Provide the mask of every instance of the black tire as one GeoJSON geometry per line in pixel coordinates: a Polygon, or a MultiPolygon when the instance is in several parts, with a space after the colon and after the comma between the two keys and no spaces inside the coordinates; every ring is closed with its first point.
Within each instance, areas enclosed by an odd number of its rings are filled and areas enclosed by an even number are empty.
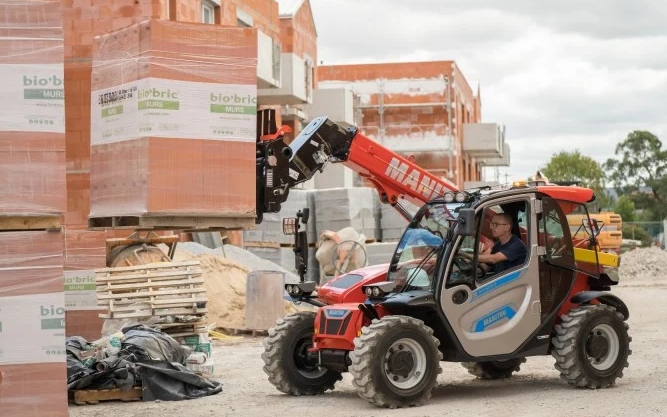
{"type": "Polygon", "coordinates": [[[350,354],[352,365],[348,368],[353,378],[353,383],[360,397],[379,407],[397,408],[423,405],[430,399],[432,391],[437,382],[437,377],[442,371],[440,364],[443,355],[438,349],[440,342],[433,335],[433,330],[425,325],[421,320],[404,316],[387,316],[379,320],[375,319],[369,326],[362,329],[362,335],[354,339],[355,349],[350,354]]]}
{"type": "Polygon", "coordinates": [[[312,338],[316,312],[299,312],[278,320],[277,325],[269,330],[269,335],[264,341],[265,350],[261,356],[265,364],[263,368],[269,380],[279,391],[296,396],[321,394],[329,390],[333,390],[336,382],[342,379],[342,373],[327,369],[319,369],[315,366],[307,364],[304,356],[308,348],[312,346],[312,338]]]}
{"type": "Polygon", "coordinates": [[[556,360],[555,368],[559,371],[562,379],[577,387],[593,389],[610,387],[615,385],[617,379],[623,377],[623,371],[628,365],[627,359],[631,352],[629,345],[632,339],[628,334],[629,326],[624,320],[622,315],[609,305],[585,305],[574,308],[567,314],[561,317],[561,323],[555,327],[556,335],[552,340],[553,347],[552,355],[556,360]],[[592,365],[591,360],[597,364],[592,365]]]}
{"type": "Polygon", "coordinates": [[[520,371],[520,365],[526,362],[526,358],[516,358],[503,361],[475,362],[463,362],[462,366],[466,368],[469,373],[481,379],[502,379],[511,377],[513,373],[520,371]]]}

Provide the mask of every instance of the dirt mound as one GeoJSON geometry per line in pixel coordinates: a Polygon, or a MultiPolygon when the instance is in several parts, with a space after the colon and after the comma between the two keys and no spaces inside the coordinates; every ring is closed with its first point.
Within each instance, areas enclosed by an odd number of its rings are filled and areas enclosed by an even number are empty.
{"type": "MultiPolygon", "coordinates": [[[[249,269],[245,266],[218,255],[204,253],[194,256],[182,251],[175,256],[175,261],[195,260],[200,262],[204,284],[207,292],[208,304],[207,322],[215,323],[216,327],[221,327],[245,329],[246,301],[246,288],[249,269]]],[[[285,301],[285,313],[288,314],[298,310],[293,304],[285,301]]]]}
{"type": "Polygon", "coordinates": [[[649,247],[647,248],[639,248],[626,252],[621,255],[621,262],[619,270],[620,278],[620,285],[629,286],[644,286],[667,285],[667,252],[657,247],[649,247]]]}

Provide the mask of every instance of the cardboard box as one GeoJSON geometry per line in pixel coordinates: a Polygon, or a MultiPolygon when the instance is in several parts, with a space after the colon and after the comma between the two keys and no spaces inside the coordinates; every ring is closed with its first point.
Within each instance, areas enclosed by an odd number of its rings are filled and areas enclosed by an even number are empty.
{"type": "Polygon", "coordinates": [[[64,257],[64,284],[66,319],[66,336],[79,336],[91,341],[101,338],[103,321],[98,315],[105,309],[100,309],[97,304],[95,269],[106,267],[106,233],[102,231],[79,230],[67,228],[64,233],[65,238],[64,257]]]}
{"type": "Polygon", "coordinates": [[[0,77],[3,81],[0,87],[0,181],[3,185],[0,189],[0,214],[59,214],[66,210],[65,157],[65,135],[63,42],[62,19],[58,2],[29,0],[24,2],[0,1],[0,13],[3,17],[3,24],[0,30],[0,77]]]}
{"type": "Polygon", "coordinates": [[[147,214],[255,218],[255,170],[257,33],[254,29],[153,20],[149,20],[95,39],[92,76],[91,119],[91,217],[99,217],[147,214]]]}
{"type": "Polygon", "coordinates": [[[30,417],[45,416],[68,417],[65,341],[65,303],[63,289],[63,237],[60,232],[26,231],[24,232],[0,232],[0,409],[3,417],[30,417]]]}

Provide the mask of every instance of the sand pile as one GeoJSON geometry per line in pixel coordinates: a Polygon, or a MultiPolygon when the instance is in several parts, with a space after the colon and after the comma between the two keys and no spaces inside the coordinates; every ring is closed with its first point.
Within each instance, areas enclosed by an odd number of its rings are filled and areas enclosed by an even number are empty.
{"type": "MultiPolygon", "coordinates": [[[[292,281],[295,277],[288,277],[290,273],[274,263],[260,258],[240,248],[225,244],[225,256],[220,248],[213,250],[198,244],[189,242],[185,245],[179,244],[173,261],[195,260],[200,262],[208,298],[208,307],[207,322],[213,323],[220,328],[233,328],[244,329],[246,312],[246,293],[247,277],[249,272],[260,270],[278,271],[286,274],[286,281],[292,281]]],[[[285,309],[285,315],[298,310],[296,307],[288,301],[284,301],[285,309]]],[[[278,296],[282,298],[282,293],[278,296]]]]}
{"type": "Polygon", "coordinates": [[[621,262],[619,270],[620,278],[620,285],[627,286],[655,286],[667,284],[667,252],[657,247],[649,247],[647,248],[639,248],[626,252],[621,255],[621,262]]]}

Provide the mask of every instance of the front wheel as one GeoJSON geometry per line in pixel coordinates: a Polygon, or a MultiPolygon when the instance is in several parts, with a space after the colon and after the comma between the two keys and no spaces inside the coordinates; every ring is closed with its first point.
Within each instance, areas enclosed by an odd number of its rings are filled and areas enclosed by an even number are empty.
{"type": "Polygon", "coordinates": [[[610,306],[602,304],[598,305],[586,305],[575,308],[561,318],[562,322],[556,326],[556,335],[552,341],[553,346],[552,355],[556,360],[555,366],[563,379],[572,385],[583,388],[606,388],[614,385],[617,379],[623,377],[623,371],[628,365],[627,359],[631,353],[629,346],[631,338],[628,334],[628,324],[623,320],[623,316],[610,306]]]}
{"type": "Polygon", "coordinates": [[[433,330],[425,325],[421,320],[404,316],[388,316],[374,320],[370,326],[363,328],[361,336],[354,340],[355,348],[350,354],[352,364],[349,369],[353,379],[353,384],[362,398],[379,407],[396,408],[422,405],[430,399],[432,390],[436,384],[438,375],[443,371],[440,365],[442,354],[438,349],[439,341],[433,335],[433,330]]]}
{"type": "Polygon", "coordinates": [[[312,344],[314,324],[316,312],[298,312],[278,321],[277,325],[269,330],[269,334],[264,343],[265,350],[261,356],[265,364],[263,368],[269,380],[279,391],[297,396],[321,394],[328,390],[333,390],[336,382],[342,379],[342,373],[318,366],[308,359],[307,353],[312,344]]]}

